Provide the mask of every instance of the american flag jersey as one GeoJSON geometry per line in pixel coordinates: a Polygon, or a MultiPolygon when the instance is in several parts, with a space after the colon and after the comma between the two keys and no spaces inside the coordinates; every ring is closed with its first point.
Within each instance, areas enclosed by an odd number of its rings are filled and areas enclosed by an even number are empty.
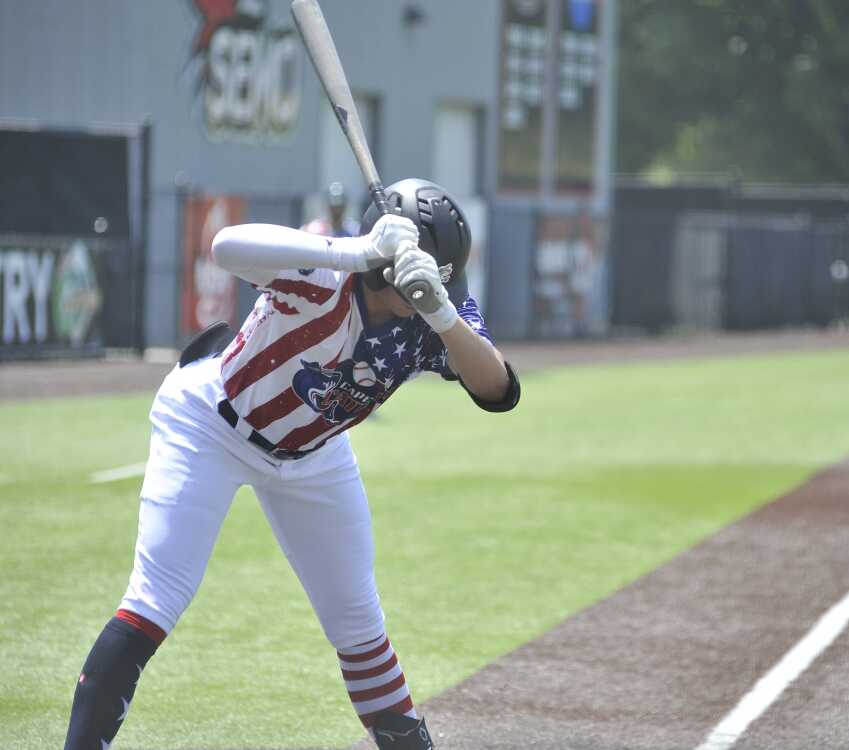
{"type": "MultiPolygon", "coordinates": [[[[354,274],[326,269],[284,270],[265,287],[258,288],[261,293],[238,334],[222,355],[221,375],[227,397],[238,414],[278,449],[289,451],[309,451],[321,446],[330,438],[362,421],[404,382],[426,370],[450,379],[454,377],[447,365],[447,352],[440,338],[418,315],[408,318],[394,318],[382,325],[366,327],[367,314],[358,277],[354,274]]],[[[480,336],[492,341],[474,299],[468,296],[458,307],[458,313],[480,336]]]]}

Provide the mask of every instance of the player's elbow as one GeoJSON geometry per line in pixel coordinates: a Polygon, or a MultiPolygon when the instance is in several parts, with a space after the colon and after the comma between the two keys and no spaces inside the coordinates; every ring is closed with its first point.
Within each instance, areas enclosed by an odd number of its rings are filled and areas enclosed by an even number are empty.
{"type": "Polygon", "coordinates": [[[218,231],[213,239],[211,247],[211,253],[213,261],[219,266],[230,271],[236,266],[236,262],[239,254],[239,242],[237,238],[237,227],[233,226],[228,226],[218,231]]]}
{"type": "Polygon", "coordinates": [[[480,408],[490,412],[506,412],[515,408],[519,401],[521,394],[521,386],[517,375],[509,363],[503,362],[505,382],[499,378],[499,382],[489,383],[472,388],[461,379],[462,384],[471,397],[480,408]]]}

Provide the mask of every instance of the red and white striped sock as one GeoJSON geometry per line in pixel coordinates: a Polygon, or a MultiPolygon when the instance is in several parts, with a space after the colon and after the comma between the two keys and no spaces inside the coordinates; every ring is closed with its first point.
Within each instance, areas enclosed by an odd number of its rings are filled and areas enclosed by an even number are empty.
{"type": "Polygon", "coordinates": [[[387,636],[384,634],[369,642],[348,648],[337,652],[343,677],[353,706],[364,726],[370,730],[377,712],[390,711],[411,717],[417,718],[411,695],[396,655],[387,636]]]}

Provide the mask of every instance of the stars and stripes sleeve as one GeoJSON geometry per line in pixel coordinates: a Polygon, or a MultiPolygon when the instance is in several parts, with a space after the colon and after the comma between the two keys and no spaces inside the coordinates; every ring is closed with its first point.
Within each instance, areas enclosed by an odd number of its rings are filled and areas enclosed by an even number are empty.
{"type": "MultiPolygon", "coordinates": [[[[424,365],[422,369],[439,374],[446,380],[457,380],[457,376],[449,369],[447,351],[444,344],[438,334],[428,327],[423,342],[424,365]]],[[[476,301],[473,297],[467,296],[465,300],[457,306],[458,315],[480,336],[492,345],[493,341],[476,301]]]]}

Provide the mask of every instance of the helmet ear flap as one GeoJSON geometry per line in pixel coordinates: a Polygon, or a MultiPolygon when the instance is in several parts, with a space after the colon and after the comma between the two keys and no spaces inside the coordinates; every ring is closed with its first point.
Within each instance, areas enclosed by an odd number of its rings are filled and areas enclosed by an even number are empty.
{"type": "Polygon", "coordinates": [[[364,273],[364,280],[367,287],[373,291],[379,291],[388,286],[388,284],[383,275],[383,270],[386,266],[383,267],[372,269],[364,273]]]}
{"type": "MultiPolygon", "coordinates": [[[[411,219],[419,229],[419,247],[434,257],[439,266],[452,269],[451,279],[462,272],[468,259],[471,243],[471,235],[468,223],[462,211],[454,199],[444,188],[430,181],[418,179],[405,179],[390,185],[386,190],[388,202],[393,212],[411,219]]],[[[377,291],[387,286],[381,268],[365,273],[365,281],[368,288],[377,291]]],[[[367,234],[381,217],[376,207],[372,204],[364,214],[361,225],[361,234],[367,234]]]]}
{"type": "Polygon", "coordinates": [[[440,195],[429,200],[429,209],[427,213],[422,212],[420,230],[422,237],[421,247],[432,253],[439,264],[448,264],[461,270],[465,267],[471,244],[471,235],[466,219],[447,195],[440,193],[440,195]]]}

